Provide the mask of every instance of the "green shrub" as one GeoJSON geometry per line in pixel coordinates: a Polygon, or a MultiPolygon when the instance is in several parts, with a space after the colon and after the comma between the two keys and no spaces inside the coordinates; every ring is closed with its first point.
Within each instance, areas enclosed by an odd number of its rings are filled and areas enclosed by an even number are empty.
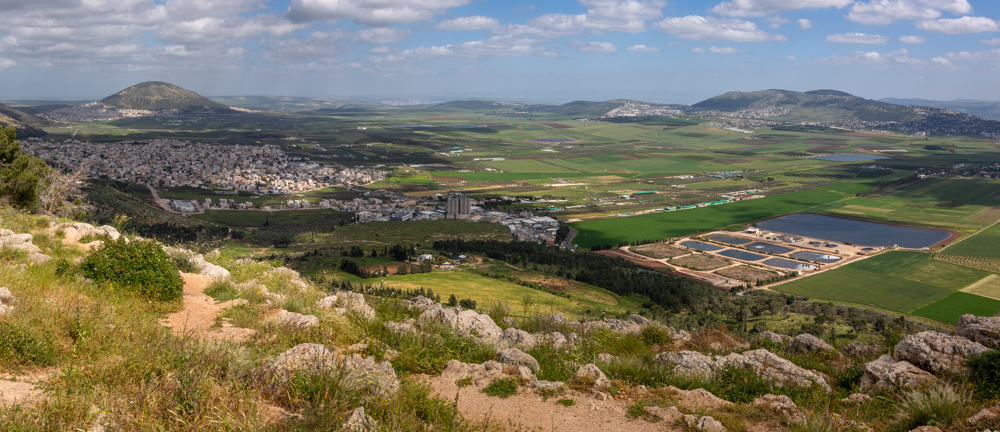
{"type": "Polygon", "coordinates": [[[902,396],[898,405],[899,411],[905,416],[903,430],[909,430],[922,425],[941,426],[947,426],[963,417],[968,401],[968,395],[963,391],[957,390],[949,384],[941,384],[923,391],[919,390],[910,391],[902,396]]]}
{"type": "Polygon", "coordinates": [[[772,385],[762,378],[758,377],[752,370],[736,367],[731,367],[723,370],[718,373],[713,381],[712,389],[708,389],[714,394],[723,399],[736,403],[750,403],[756,398],[768,394],[771,390],[772,385]]]}
{"type": "Polygon", "coordinates": [[[127,242],[124,237],[117,240],[104,242],[98,249],[84,259],[80,267],[85,276],[96,281],[110,283],[120,290],[157,300],[166,301],[180,298],[183,290],[183,282],[173,261],[155,242],[144,240],[127,242]]]}
{"type": "Polygon", "coordinates": [[[568,407],[573,406],[576,404],[575,400],[571,399],[560,399],[556,401],[556,403],[562,406],[568,407]]]}
{"type": "Polygon", "coordinates": [[[504,378],[500,378],[493,381],[481,391],[488,395],[497,397],[506,398],[516,394],[519,385],[517,377],[506,377],[504,378]]]}
{"type": "Polygon", "coordinates": [[[642,340],[651,345],[663,344],[667,344],[671,343],[671,337],[669,332],[666,327],[654,324],[644,326],[641,331],[640,336],[642,340]]]}
{"type": "Polygon", "coordinates": [[[10,362],[14,364],[33,364],[43,366],[51,365],[55,360],[55,348],[51,343],[34,335],[30,330],[5,321],[0,320],[0,362],[10,362]]]}
{"type": "Polygon", "coordinates": [[[969,377],[974,390],[975,395],[982,400],[994,400],[1000,398],[1000,351],[994,350],[990,350],[978,356],[973,357],[968,360],[968,365],[970,369],[969,377]]]}

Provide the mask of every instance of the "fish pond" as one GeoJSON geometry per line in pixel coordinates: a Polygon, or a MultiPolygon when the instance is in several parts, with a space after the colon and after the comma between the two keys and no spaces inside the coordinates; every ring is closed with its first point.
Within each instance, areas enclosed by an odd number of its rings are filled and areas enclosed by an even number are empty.
{"type": "Polygon", "coordinates": [[[723,247],[716,245],[708,243],[697,241],[684,241],[679,244],[688,248],[697,249],[703,251],[717,251],[723,249],[723,247]]]}
{"type": "Polygon", "coordinates": [[[884,224],[812,214],[791,214],[756,223],[758,228],[777,232],[838,242],[875,246],[895,246],[917,249],[929,247],[950,237],[950,233],[944,231],[884,224]]]}
{"type": "Polygon", "coordinates": [[[746,248],[762,252],[770,253],[775,254],[784,254],[792,251],[793,249],[781,246],[771,244],[767,243],[758,242],[747,245],[746,248]]]}
{"type": "Polygon", "coordinates": [[[709,236],[707,238],[717,241],[730,244],[734,244],[738,245],[748,243],[752,240],[746,238],[729,235],[723,234],[714,234],[709,236]]]}
{"type": "Polygon", "coordinates": [[[801,251],[789,255],[794,258],[803,259],[816,262],[825,263],[834,263],[842,259],[840,256],[813,252],[801,251]]]}
{"type": "Polygon", "coordinates": [[[811,264],[779,258],[772,258],[762,262],[765,264],[774,267],[787,269],[794,270],[812,270],[816,269],[816,266],[811,264]]]}
{"type": "Polygon", "coordinates": [[[766,258],[766,256],[744,251],[740,250],[732,249],[728,249],[717,253],[724,256],[736,259],[747,261],[758,261],[766,258]]]}

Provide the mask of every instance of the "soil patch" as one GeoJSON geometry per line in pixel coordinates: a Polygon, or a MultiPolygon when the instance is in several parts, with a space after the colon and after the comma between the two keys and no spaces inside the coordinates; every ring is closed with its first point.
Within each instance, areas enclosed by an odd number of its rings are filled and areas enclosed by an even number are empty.
{"type": "Polygon", "coordinates": [[[676,256],[689,254],[689,251],[684,251],[668,245],[659,243],[655,243],[631,248],[629,250],[635,253],[657,259],[670,258],[676,256]]]}
{"type": "Polygon", "coordinates": [[[759,280],[767,279],[776,276],[776,273],[755,267],[744,265],[737,266],[726,268],[716,271],[716,274],[727,277],[747,282],[755,283],[759,280]]]}
{"type": "Polygon", "coordinates": [[[639,160],[644,159],[640,157],[635,155],[625,154],[621,154],[623,155],[617,155],[619,156],[626,159],[633,160],[639,160]]]}
{"type": "Polygon", "coordinates": [[[28,405],[40,401],[43,397],[45,393],[36,385],[47,380],[54,375],[58,373],[58,369],[47,369],[36,372],[24,374],[20,374],[0,373],[0,407],[6,407],[14,405],[28,405]]]}
{"type": "Polygon", "coordinates": [[[219,303],[203,292],[211,283],[210,278],[201,274],[181,273],[184,283],[183,298],[183,307],[176,312],[167,315],[161,320],[160,324],[171,329],[176,336],[191,335],[199,338],[215,340],[227,340],[235,342],[243,342],[249,339],[255,332],[254,330],[236,327],[224,321],[220,328],[213,328],[220,312],[230,307],[237,305],[241,301],[235,300],[219,303]]]}
{"type": "Polygon", "coordinates": [[[672,259],[669,262],[676,265],[698,271],[704,271],[711,270],[726,266],[732,263],[728,260],[714,255],[704,254],[694,254],[672,259]]]}

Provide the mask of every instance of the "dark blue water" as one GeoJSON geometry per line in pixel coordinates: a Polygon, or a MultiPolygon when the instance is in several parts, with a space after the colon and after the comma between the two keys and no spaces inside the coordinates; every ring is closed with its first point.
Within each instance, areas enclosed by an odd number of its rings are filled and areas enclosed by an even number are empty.
{"type": "Polygon", "coordinates": [[[722,234],[715,234],[707,237],[713,240],[730,244],[743,244],[748,243],[752,240],[745,238],[722,234]]]}
{"type": "Polygon", "coordinates": [[[833,263],[838,261],[842,259],[841,257],[834,255],[824,254],[812,252],[801,251],[792,254],[789,256],[796,258],[803,259],[816,262],[825,263],[833,263]]]}
{"type": "Polygon", "coordinates": [[[571,142],[575,140],[567,139],[532,139],[527,141],[537,142],[554,143],[571,142]]]}
{"type": "Polygon", "coordinates": [[[728,249],[717,254],[732,258],[748,261],[758,261],[766,258],[766,256],[752,253],[740,250],[732,249],[728,249]]]}
{"type": "Polygon", "coordinates": [[[697,241],[687,241],[679,243],[683,246],[690,248],[697,249],[703,251],[715,251],[723,249],[723,247],[708,243],[697,241]]]}
{"type": "Polygon", "coordinates": [[[792,214],[757,223],[757,227],[762,229],[837,242],[848,242],[861,245],[882,246],[897,245],[901,247],[918,249],[931,246],[950,237],[949,232],[919,228],[897,226],[810,214],[792,214]]]}
{"type": "Polygon", "coordinates": [[[762,262],[764,264],[769,265],[775,267],[793,270],[812,270],[817,269],[815,265],[779,258],[772,258],[762,262]]]}
{"type": "Polygon", "coordinates": [[[844,162],[853,162],[869,160],[878,160],[891,159],[890,157],[864,154],[834,154],[830,155],[810,157],[810,159],[844,162]]]}
{"type": "Polygon", "coordinates": [[[757,250],[758,251],[776,254],[782,254],[787,253],[792,251],[793,249],[781,246],[764,243],[754,243],[746,246],[749,249],[757,250]]]}

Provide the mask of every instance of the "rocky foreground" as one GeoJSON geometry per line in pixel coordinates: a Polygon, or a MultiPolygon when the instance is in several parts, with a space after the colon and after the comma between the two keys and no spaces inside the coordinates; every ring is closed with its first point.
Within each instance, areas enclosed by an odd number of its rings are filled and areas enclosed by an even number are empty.
{"type": "Polygon", "coordinates": [[[958,421],[934,418],[914,430],[988,430],[1000,426],[1000,405],[968,394],[969,360],[1000,348],[1000,318],[964,315],[952,334],[929,330],[903,336],[892,346],[855,342],[838,348],[811,334],[785,335],[764,331],[747,338],[716,328],[677,330],[639,315],[578,322],[555,313],[519,317],[446,307],[420,295],[407,299],[371,297],[355,292],[326,292],[290,269],[256,261],[228,259],[217,252],[203,255],[182,248],[163,246],[168,255],[187,266],[184,299],[171,307],[149,309],[137,319],[119,308],[135,302],[100,298],[100,287],[80,277],[59,276],[103,241],[122,236],[116,229],[77,223],[36,223],[29,233],[0,228],[0,250],[13,251],[0,270],[0,320],[32,332],[50,307],[63,311],[96,306],[108,314],[84,325],[101,340],[84,347],[77,336],[57,337],[47,362],[0,355],[10,373],[0,374],[1,427],[28,429],[54,417],[58,424],[88,431],[156,429],[201,430],[239,426],[243,430],[341,429],[359,431],[394,430],[604,430],[639,431],[686,430],[908,430],[907,398],[948,387],[961,395],[958,421]],[[139,332],[148,344],[161,343],[194,350],[190,357],[227,365],[224,372],[194,377],[168,365],[118,370],[115,365],[131,362],[129,352],[112,347],[111,339],[134,337],[139,332]],[[211,386],[238,389],[244,399],[234,410],[246,418],[242,423],[220,413],[227,427],[208,421],[210,411],[224,409],[222,396],[212,396],[211,386]],[[113,374],[143,376],[131,385],[143,389],[125,398],[100,390],[113,374]],[[169,388],[161,413],[153,397],[141,408],[134,405],[135,394],[154,395],[169,388]],[[398,412],[404,404],[433,406],[403,421],[398,412]],[[117,371],[87,382],[77,369],[117,371]],[[58,416],[61,404],[74,404],[73,415],[58,416]],[[182,391],[187,386],[201,387],[206,379],[204,395],[182,391]],[[69,396],[73,391],[96,391],[83,400],[69,396]]]}

